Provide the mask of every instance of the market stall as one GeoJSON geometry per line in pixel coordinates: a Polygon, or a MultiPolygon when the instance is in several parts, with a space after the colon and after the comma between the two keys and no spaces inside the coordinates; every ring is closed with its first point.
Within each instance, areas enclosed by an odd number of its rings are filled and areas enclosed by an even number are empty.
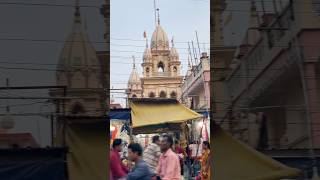
{"type": "MultiPolygon", "coordinates": [[[[186,107],[180,103],[175,99],[135,99],[130,103],[131,111],[131,119],[133,128],[132,130],[132,134],[155,132],[160,133],[170,133],[175,134],[174,138],[179,140],[184,150],[188,148],[185,147],[189,147],[190,143],[189,134],[198,134],[197,139],[198,143],[191,146],[194,153],[190,153],[195,156],[189,158],[196,159],[201,156],[201,151],[202,141],[205,140],[209,141],[209,135],[207,129],[208,121],[208,117],[198,113],[186,107]],[[191,128],[192,124],[196,124],[196,128],[191,128]]],[[[188,173],[197,175],[200,169],[199,164],[197,167],[198,162],[194,161],[191,165],[191,160],[188,164],[188,173]]]]}
{"type": "MultiPolygon", "coordinates": [[[[179,140],[184,150],[191,142],[189,137],[193,137],[193,141],[197,140],[199,142],[194,145],[195,158],[201,156],[201,142],[205,140],[209,141],[209,131],[208,131],[210,124],[207,112],[198,113],[184,106],[175,99],[158,99],[144,98],[140,99],[132,99],[130,103],[130,112],[130,120],[126,121],[130,123],[129,134],[132,141],[140,143],[145,148],[151,140],[152,135],[161,135],[161,133],[168,133],[173,135],[174,139],[179,140]]],[[[123,117],[122,119],[126,119],[129,115],[124,115],[122,110],[118,110],[119,114],[115,111],[111,113],[112,119],[123,117]]]]}

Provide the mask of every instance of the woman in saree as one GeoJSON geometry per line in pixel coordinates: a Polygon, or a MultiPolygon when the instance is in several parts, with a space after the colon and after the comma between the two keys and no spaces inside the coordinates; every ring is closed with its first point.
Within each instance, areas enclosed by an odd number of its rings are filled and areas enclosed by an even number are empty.
{"type": "Polygon", "coordinates": [[[206,180],[210,180],[210,149],[210,143],[207,141],[203,141],[202,148],[203,148],[202,152],[203,150],[202,156],[200,161],[201,165],[201,170],[198,178],[196,179],[206,180]]]}

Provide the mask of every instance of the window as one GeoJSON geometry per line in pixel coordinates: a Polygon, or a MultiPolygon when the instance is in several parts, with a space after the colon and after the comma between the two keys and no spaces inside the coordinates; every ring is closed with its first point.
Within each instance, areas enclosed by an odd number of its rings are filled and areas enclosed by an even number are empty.
{"type": "Polygon", "coordinates": [[[269,49],[271,49],[274,45],[274,33],[273,35],[272,31],[268,30],[270,31],[267,31],[267,38],[269,49]]]}
{"type": "Polygon", "coordinates": [[[136,98],[137,96],[138,95],[134,94],[133,93],[132,98],[136,98]]]}
{"type": "Polygon", "coordinates": [[[81,104],[78,103],[74,105],[71,112],[73,114],[80,114],[85,112],[84,109],[81,104]]]}
{"type": "Polygon", "coordinates": [[[146,76],[148,77],[150,73],[149,74],[150,70],[148,66],[146,69],[146,76]]]}
{"type": "Polygon", "coordinates": [[[320,14],[320,0],[312,0],[313,11],[315,14],[319,16],[320,14]]]}
{"type": "Polygon", "coordinates": [[[175,72],[177,72],[177,67],[175,65],[173,68],[174,73],[175,72]]]}
{"type": "Polygon", "coordinates": [[[150,92],[149,95],[150,98],[154,98],[155,96],[156,95],[152,92],[150,92]]]}
{"type": "Polygon", "coordinates": [[[81,64],[81,58],[79,57],[74,57],[73,62],[73,66],[80,66],[81,64]]]}
{"type": "Polygon", "coordinates": [[[172,91],[174,92],[171,92],[170,97],[172,98],[176,98],[177,94],[176,96],[176,92],[172,91]]]}
{"type": "Polygon", "coordinates": [[[163,62],[159,62],[158,67],[158,72],[164,72],[164,66],[163,62]]]}
{"type": "Polygon", "coordinates": [[[166,93],[163,91],[161,91],[159,95],[160,98],[166,98],[166,93]]]}

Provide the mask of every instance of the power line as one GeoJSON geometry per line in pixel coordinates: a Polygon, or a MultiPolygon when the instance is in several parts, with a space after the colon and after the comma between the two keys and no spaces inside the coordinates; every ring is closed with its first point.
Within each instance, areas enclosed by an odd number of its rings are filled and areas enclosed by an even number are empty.
{"type": "MultiPolygon", "coordinates": [[[[77,6],[73,4],[61,4],[45,3],[33,3],[17,2],[0,2],[0,5],[7,5],[24,6],[39,6],[44,7],[42,6],[53,7],[63,7],[74,8],[77,6]]],[[[79,5],[80,8],[95,8],[99,9],[101,8],[101,4],[100,6],[98,5],[79,5]]]]}
{"type": "MultiPolygon", "coordinates": [[[[102,44],[110,44],[112,46],[116,46],[133,47],[141,47],[145,48],[145,46],[144,45],[138,46],[140,45],[124,44],[115,44],[109,43],[105,41],[84,41],[70,40],[66,40],[48,39],[44,39],[26,38],[12,38],[0,37],[0,41],[17,41],[34,42],[42,42],[59,43],[67,43],[76,42],[85,43],[102,44]]],[[[175,49],[189,49],[187,48],[175,47],[177,48],[175,49]]]]}
{"type": "MultiPolygon", "coordinates": [[[[130,41],[136,41],[145,43],[145,40],[140,39],[142,40],[137,39],[123,38],[112,38],[112,37],[109,39],[114,40],[127,41],[125,40],[130,41]]],[[[186,44],[189,42],[177,41],[176,43],[176,41],[173,43],[182,44],[186,44]]],[[[201,42],[203,43],[199,43],[202,44],[211,44],[207,42],[201,42]]]]}
{"type": "Polygon", "coordinates": [[[205,0],[194,0],[192,1],[199,2],[205,2],[209,3],[211,1],[205,0]]]}
{"type": "MultiPolygon", "coordinates": [[[[145,45],[140,45],[142,46],[137,45],[125,44],[114,44],[110,43],[111,46],[118,46],[131,47],[141,47],[145,48],[145,45]]],[[[187,48],[182,48],[174,47],[177,49],[189,49],[187,48]]]]}
{"type": "MultiPolygon", "coordinates": [[[[9,90],[9,89],[5,91],[6,95],[11,95],[19,98],[22,96],[18,95],[15,94],[10,91],[9,90]]],[[[38,101],[30,100],[32,101],[31,102],[36,103],[40,102],[38,101]]],[[[2,91],[0,91],[0,93],[5,93],[2,91]]],[[[22,99],[20,100],[24,100],[26,99],[22,99]]]]}
{"type": "MultiPolygon", "coordinates": [[[[66,7],[73,8],[76,6],[73,4],[69,4],[45,3],[34,3],[16,2],[0,2],[0,5],[4,5],[29,6],[40,6],[57,7],[66,7]]],[[[96,8],[100,9],[102,4],[100,5],[79,5],[80,8],[96,8]]],[[[252,1],[250,0],[228,0],[228,2],[240,2],[249,3],[252,1]]],[[[320,3],[314,2],[296,2],[294,3],[301,4],[318,4],[320,3]]],[[[210,2],[207,0],[194,0],[192,1],[205,2],[210,2]]],[[[274,1],[268,0],[264,0],[264,2],[268,2],[272,3],[274,1]]]]}
{"type": "MultiPolygon", "coordinates": [[[[107,44],[107,42],[103,41],[73,41],[65,40],[47,39],[41,39],[23,38],[5,38],[1,37],[0,40],[7,41],[22,41],[39,42],[56,42],[60,43],[73,42],[81,42],[96,43],[107,44]]],[[[134,47],[141,47],[145,48],[145,46],[144,45],[138,46],[140,45],[124,44],[109,44],[112,46],[117,46],[134,47]]],[[[300,44],[299,47],[316,47],[320,46],[320,43],[311,43],[307,44],[300,44]]],[[[274,45],[271,47],[283,47],[288,48],[288,45],[274,45]]],[[[269,49],[269,45],[259,45],[259,47],[268,47],[269,49]]],[[[187,48],[177,48],[176,46],[176,49],[189,49],[187,48]]],[[[294,45],[290,47],[295,47],[294,45]]],[[[214,51],[214,49],[210,50],[213,51],[214,51]]],[[[271,29],[270,31],[272,31],[271,29]]]]}
{"type": "Polygon", "coordinates": [[[0,40],[3,41],[18,41],[35,42],[48,42],[61,43],[65,43],[70,42],[68,43],[75,42],[89,43],[102,44],[107,44],[107,42],[105,41],[83,41],[71,40],[73,41],[68,40],[64,40],[50,39],[41,39],[25,38],[9,38],[1,37],[0,40]]]}
{"type": "Polygon", "coordinates": [[[5,106],[0,106],[0,108],[6,108],[7,106],[11,108],[11,107],[15,107],[26,106],[37,104],[41,104],[50,103],[47,101],[39,101],[37,102],[28,103],[18,104],[12,104],[5,106]]]}
{"type": "MultiPolygon", "coordinates": [[[[110,52],[128,52],[141,53],[141,54],[145,52],[140,51],[136,51],[124,50],[125,51],[119,50],[110,50],[110,52]]],[[[178,54],[188,54],[186,53],[181,53],[181,52],[178,54]]]]}
{"type": "MultiPolygon", "coordinates": [[[[252,0],[227,0],[227,2],[236,2],[247,3],[251,3],[252,0]]],[[[297,2],[297,1],[293,3],[300,4],[320,4],[319,2],[310,2],[312,3],[308,2],[302,1],[297,2]]],[[[271,0],[264,0],[262,1],[272,3],[275,1],[271,0]]],[[[285,4],[286,3],[289,3],[290,0],[286,0],[285,4]]],[[[193,0],[196,1],[201,1],[199,0],[193,0]]],[[[206,0],[201,0],[204,1],[206,0]]],[[[257,3],[257,0],[256,1],[257,3]]]]}

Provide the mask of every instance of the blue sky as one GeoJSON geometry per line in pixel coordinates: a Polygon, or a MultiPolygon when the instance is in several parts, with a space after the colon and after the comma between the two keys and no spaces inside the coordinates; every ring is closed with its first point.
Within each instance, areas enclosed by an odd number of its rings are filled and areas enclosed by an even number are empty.
{"type": "MultiPolygon", "coordinates": [[[[155,28],[154,5],[154,0],[138,0],[134,1],[130,0],[111,0],[110,42],[111,58],[110,67],[111,83],[110,87],[117,88],[125,88],[132,68],[132,54],[136,57],[137,68],[140,75],[142,75],[141,70],[142,55],[145,45],[145,41],[143,41],[143,32],[146,31],[149,42],[150,43],[151,36],[155,28]]],[[[201,51],[204,49],[204,44],[207,52],[209,51],[210,33],[210,10],[209,1],[203,0],[156,0],[157,7],[160,9],[160,23],[166,32],[170,41],[173,35],[174,36],[175,46],[177,48],[182,64],[182,75],[185,75],[187,64],[187,49],[188,45],[184,42],[194,41],[196,47],[196,40],[195,31],[197,31],[199,39],[201,51]]],[[[125,106],[125,94],[113,93],[114,100],[125,106]]]]}

